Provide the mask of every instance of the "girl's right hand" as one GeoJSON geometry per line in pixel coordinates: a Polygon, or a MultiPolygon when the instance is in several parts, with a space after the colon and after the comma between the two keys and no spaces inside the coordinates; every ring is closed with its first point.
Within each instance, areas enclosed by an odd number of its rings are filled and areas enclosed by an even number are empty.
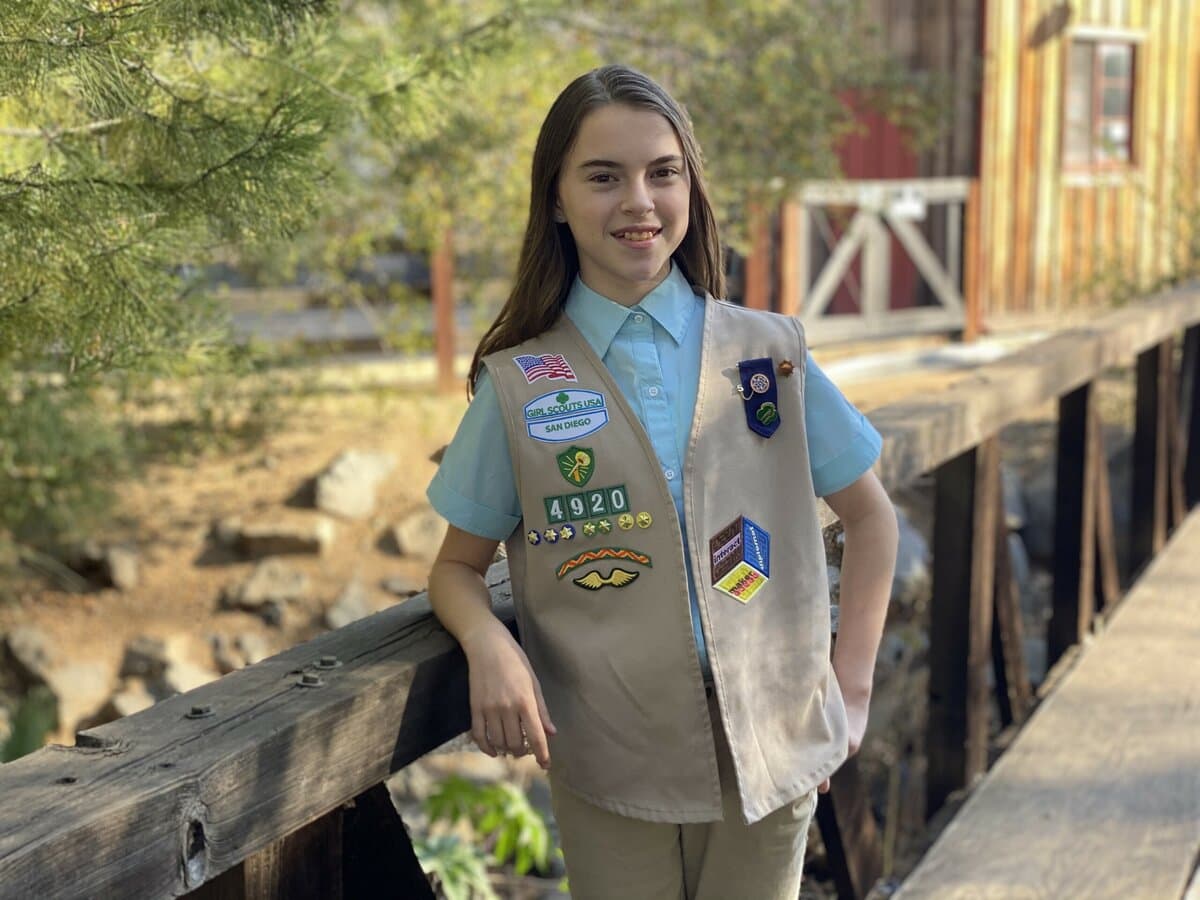
{"type": "Polygon", "coordinates": [[[461,642],[469,665],[469,688],[472,719],[472,736],[481,751],[492,757],[508,753],[518,757],[532,752],[542,769],[549,769],[550,757],[547,735],[555,735],[557,730],[550,718],[539,683],[524,652],[505,626],[497,621],[461,642]]]}

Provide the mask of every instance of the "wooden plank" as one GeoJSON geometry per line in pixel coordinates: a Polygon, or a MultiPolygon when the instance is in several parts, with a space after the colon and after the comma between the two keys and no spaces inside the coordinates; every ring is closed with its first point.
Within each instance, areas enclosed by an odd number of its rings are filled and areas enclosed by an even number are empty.
{"type": "Polygon", "coordinates": [[[919,231],[908,221],[885,212],[884,216],[921,274],[930,286],[943,306],[954,311],[962,311],[964,307],[963,301],[957,287],[927,244],[919,231]]]}
{"type": "MultiPolygon", "coordinates": [[[[1033,292],[1034,308],[1038,310],[1050,309],[1057,303],[1059,274],[1059,209],[1061,190],[1059,138],[1061,134],[1061,103],[1044,101],[1039,104],[1037,124],[1038,146],[1035,164],[1038,170],[1036,194],[1033,252],[1033,292]]],[[[1040,66],[1038,74],[1043,98],[1059,98],[1061,94],[1064,39],[1061,32],[1037,46],[1036,51],[1040,66]]],[[[1041,4],[1043,16],[1054,13],[1056,0],[1047,0],[1041,4]]]]}
{"type": "MultiPolygon", "coordinates": [[[[426,600],[414,598],[190,692],[163,701],[143,712],[80,734],[81,747],[49,747],[0,768],[0,885],[19,885],[22,897],[92,896],[142,898],[182,895],[326,813],[468,728],[467,670],[457,643],[433,620],[426,600]],[[323,687],[299,687],[296,680],[323,655],[335,655],[344,665],[321,673],[323,687]],[[196,703],[212,705],[214,716],[189,720],[183,714],[196,703]]],[[[515,631],[506,565],[489,571],[495,612],[515,631]]]]}
{"type": "Polygon", "coordinates": [[[992,457],[998,455],[998,440],[994,437],[939,467],[936,473],[932,592],[930,607],[929,700],[926,747],[928,763],[926,783],[926,815],[932,815],[951,793],[971,783],[986,770],[990,712],[990,698],[987,681],[991,662],[992,616],[998,466],[992,457]]]}
{"type": "Polygon", "coordinates": [[[965,311],[964,324],[964,340],[969,341],[974,340],[982,330],[983,316],[980,280],[981,276],[980,210],[981,202],[980,178],[972,179],[965,210],[965,234],[964,275],[963,279],[965,311]]]}
{"type": "Polygon", "coordinates": [[[1160,104],[1164,153],[1159,173],[1160,221],[1161,241],[1159,251],[1159,267],[1162,274],[1167,275],[1175,271],[1177,264],[1184,261],[1178,259],[1180,214],[1181,198],[1178,194],[1178,169],[1186,161],[1179,152],[1180,117],[1200,115],[1197,109],[1183,110],[1180,106],[1184,93],[1182,82],[1187,77],[1200,77],[1200,73],[1183,73],[1180,61],[1180,51],[1184,42],[1184,1],[1164,4],[1164,31],[1161,62],[1163,73],[1162,88],[1158,99],[1160,104]]]}
{"type": "Polygon", "coordinates": [[[870,797],[858,768],[856,757],[850,757],[832,777],[829,794],[819,796],[816,816],[839,900],[863,900],[882,873],[882,854],[879,835],[872,811],[870,797]]]}
{"type": "Polygon", "coordinates": [[[1092,383],[1088,382],[1060,399],[1059,406],[1056,470],[1055,530],[1052,613],[1047,632],[1047,664],[1052,665],[1071,646],[1080,642],[1090,630],[1094,600],[1095,500],[1096,443],[1090,439],[1093,418],[1092,383]]]}
{"type": "Polygon", "coordinates": [[[1132,471],[1131,566],[1134,574],[1163,548],[1167,534],[1168,426],[1165,398],[1170,364],[1169,341],[1163,341],[1138,354],[1136,370],[1136,401],[1133,467],[1132,471]]]}
{"type": "Polygon", "coordinates": [[[1059,284],[1057,292],[1057,303],[1062,308],[1074,307],[1078,301],[1078,263],[1080,251],[1080,231],[1078,225],[1078,210],[1080,189],[1064,184],[1061,191],[1059,247],[1058,253],[1059,267],[1059,284]]]}
{"type": "Polygon", "coordinates": [[[1095,595],[1096,611],[1108,615],[1120,600],[1120,579],[1107,455],[1105,448],[1102,424],[1098,409],[1089,420],[1091,439],[1095,445],[1094,453],[1097,463],[1094,482],[1096,510],[1095,549],[1096,558],[1095,595]]]}
{"type": "Polygon", "coordinates": [[[894,900],[1041,900],[1084,897],[1094,900],[1181,897],[1196,859],[1200,795],[1200,656],[1196,651],[1200,638],[1200,513],[1193,513],[1112,617],[1104,633],[1082,652],[1076,666],[1045,701],[896,894],[894,900]]]}
{"type": "Polygon", "coordinates": [[[343,810],[343,864],[342,877],[345,895],[349,898],[401,896],[410,900],[434,900],[435,895],[418,861],[409,836],[384,784],[378,784],[358,796],[343,810]]]}
{"type": "Polygon", "coordinates": [[[342,900],[342,811],[340,807],[302,827],[247,859],[243,864],[247,900],[273,900],[280,897],[289,900],[342,900]]]}
{"type": "Polygon", "coordinates": [[[743,303],[748,308],[764,310],[768,309],[770,304],[770,233],[769,226],[770,216],[761,202],[750,202],[748,206],[748,226],[750,245],[750,251],[744,262],[745,277],[743,291],[743,303]]]}
{"type": "Polygon", "coordinates": [[[1161,199],[1159,187],[1158,171],[1162,164],[1161,155],[1162,140],[1160,95],[1162,87],[1163,3],[1142,3],[1142,15],[1147,38],[1137,49],[1141,64],[1137,94],[1139,104],[1135,110],[1135,131],[1138,135],[1137,148],[1140,152],[1140,168],[1142,176],[1143,213],[1141,219],[1143,223],[1140,239],[1138,273],[1142,284],[1149,284],[1160,275],[1157,269],[1157,248],[1159,241],[1156,234],[1161,224],[1159,212],[1161,199]]]}
{"type": "MultiPolygon", "coordinates": [[[[1013,570],[1010,554],[1006,513],[1002,502],[997,502],[995,532],[995,580],[994,585],[992,651],[998,702],[1002,727],[1024,722],[1032,708],[1033,694],[1025,658],[1024,633],[1021,611],[1019,586],[1013,570]]],[[[996,473],[997,484],[1000,485],[1000,473],[996,473]]]]}
{"type": "Polygon", "coordinates": [[[781,313],[794,316],[798,315],[803,306],[804,295],[807,285],[808,263],[808,232],[805,226],[807,211],[800,203],[790,200],[781,204],[780,217],[779,284],[781,313]]]}
{"type": "Polygon", "coordinates": [[[1168,530],[1173,530],[1181,525],[1186,513],[1184,474],[1186,463],[1183,427],[1180,411],[1180,375],[1176,370],[1174,358],[1174,341],[1169,344],[1169,355],[1164,386],[1164,415],[1166,420],[1167,438],[1167,506],[1168,530]]]}
{"type": "Polygon", "coordinates": [[[996,32],[994,77],[996,81],[995,129],[993,135],[994,164],[989,174],[995,180],[991,186],[995,201],[990,210],[989,237],[987,243],[991,265],[989,290],[991,309],[1012,311],[1015,292],[1013,265],[1014,223],[1014,205],[1016,183],[1018,123],[1017,112],[1018,72],[1021,7],[1019,3],[989,3],[989,12],[995,16],[996,32]]]}
{"type": "Polygon", "coordinates": [[[1037,146],[1042,100],[1046,90],[1039,77],[1042,52],[1031,41],[1039,19],[1039,0],[1021,0],[1015,62],[1017,69],[1015,128],[1016,159],[1012,202],[1015,208],[1012,236],[1013,247],[1012,268],[1012,294],[1010,301],[1015,309],[1028,310],[1032,308],[1032,246],[1035,233],[1035,204],[1038,180],[1044,175],[1037,168],[1037,146]]]}
{"type": "Polygon", "coordinates": [[[878,213],[870,211],[866,220],[867,226],[862,258],[863,282],[863,301],[861,309],[861,319],[865,322],[883,321],[886,316],[889,304],[889,294],[891,270],[891,238],[878,213]]]}
{"type": "Polygon", "coordinates": [[[803,314],[806,323],[821,315],[831,302],[838,285],[869,232],[872,214],[862,209],[856,211],[846,231],[836,245],[811,290],[809,294],[807,306],[803,314]]]}
{"type": "Polygon", "coordinates": [[[810,206],[858,206],[864,193],[879,196],[882,205],[887,205],[908,186],[918,187],[928,203],[960,201],[966,198],[970,179],[966,177],[933,177],[916,179],[892,179],[812,180],[804,182],[799,191],[800,200],[810,206]]]}
{"type": "Polygon", "coordinates": [[[1178,290],[1132,304],[1098,319],[1088,327],[1067,331],[976,369],[972,377],[935,394],[896,403],[871,411],[869,420],[886,435],[878,471],[886,486],[905,484],[946,461],[957,456],[1006,425],[1028,415],[1028,411],[1095,378],[1104,369],[1122,364],[1135,352],[1164,339],[1200,317],[1200,290],[1178,290]]]}
{"type": "Polygon", "coordinates": [[[1185,331],[1182,361],[1181,407],[1185,422],[1185,456],[1186,460],[1184,478],[1186,504],[1190,508],[1200,502],[1200,326],[1193,325],[1185,331]]]}
{"type": "Polygon", "coordinates": [[[449,392],[459,389],[455,379],[454,365],[457,348],[457,340],[455,324],[453,284],[454,276],[453,241],[451,231],[447,230],[431,261],[431,282],[432,304],[434,311],[434,337],[438,384],[440,391],[449,392]]]}

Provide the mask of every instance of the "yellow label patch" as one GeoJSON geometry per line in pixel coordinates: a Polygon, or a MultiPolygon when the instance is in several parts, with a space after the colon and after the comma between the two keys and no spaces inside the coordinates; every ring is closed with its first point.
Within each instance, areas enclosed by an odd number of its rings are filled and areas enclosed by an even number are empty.
{"type": "Polygon", "coordinates": [[[719,590],[744,603],[748,602],[766,583],[769,579],[761,572],[743,560],[713,586],[719,590]]]}

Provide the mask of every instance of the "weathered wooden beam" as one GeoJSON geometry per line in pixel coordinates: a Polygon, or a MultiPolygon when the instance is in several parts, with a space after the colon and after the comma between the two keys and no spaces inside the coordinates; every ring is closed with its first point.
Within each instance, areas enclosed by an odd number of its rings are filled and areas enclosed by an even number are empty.
{"type": "Polygon", "coordinates": [[[1095,547],[1096,559],[1095,598],[1096,610],[1106,615],[1112,612],[1121,597],[1119,568],[1107,455],[1105,448],[1102,423],[1098,412],[1089,419],[1097,462],[1094,484],[1095,494],[1095,547]]]}
{"type": "Polygon", "coordinates": [[[1033,694],[1025,658],[1024,639],[1019,586],[1014,573],[1009,548],[1007,521],[1003,503],[997,501],[995,529],[995,565],[992,645],[993,663],[1001,725],[1005,727],[1024,722],[1032,708],[1033,694]]]}
{"type": "MultiPolygon", "coordinates": [[[[0,897],[168,898],[188,892],[329,812],[469,727],[467,671],[459,646],[431,617],[427,601],[415,598],[183,695],[163,701],[143,712],[80,734],[76,748],[51,746],[0,768],[0,897]],[[187,719],[190,707],[210,705],[212,716],[187,719]],[[317,665],[323,656],[335,656],[340,665],[322,670],[317,665]],[[320,677],[321,687],[300,686],[302,675],[320,677]]],[[[500,563],[488,574],[498,615],[515,631],[506,566],[500,563]]]]}
{"type": "Polygon", "coordinates": [[[1181,367],[1180,404],[1185,426],[1185,468],[1184,477],[1186,502],[1189,508],[1200,502],[1200,325],[1194,324],[1185,330],[1181,367]]]}
{"type": "Polygon", "coordinates": [[[1094,482],[1098,464],[1095,440],[1090,438],[1093,427],[1092,383],[1088,382],[1060,399],[1057,444],[1052,613],[1047,632],[1047,665],[1053,665],[1067,648],[1081,642],[1091,627],[1094,601],[1095,535],[1095,495],[1094,482]]]}
{"type": "Polygon", "coordinates": [[[856,758],[852,757],[832,776],[829,793],[820,796],[816,816],[839,900],[862,900],[882,874],[882,853],[878,830],[871,808],[869,796],[858,769],[856,758]]]}
{"type": "Polygon", "coordinates": [[[992,437],[978,447],[940,466],[936,473],[932,594],[930,610],[929,716],[927,726],[927,816],[935,813],[951,792],[966,786],[986,770],[990,711],[988,680],[991,655],[996,506],[999,502],[996,460],[999,439],[992,437]]]}
{"type": "Polygon", "coordinates": [[[1170,340],[1164,339],[1138,353],[1136,368],[1136,397],[1132,481],[1131,548],[1131,568],[1135,574],[1164,546],[1167,535],[1169,405],[1166,401],[1171,361],[1170,340]]]}

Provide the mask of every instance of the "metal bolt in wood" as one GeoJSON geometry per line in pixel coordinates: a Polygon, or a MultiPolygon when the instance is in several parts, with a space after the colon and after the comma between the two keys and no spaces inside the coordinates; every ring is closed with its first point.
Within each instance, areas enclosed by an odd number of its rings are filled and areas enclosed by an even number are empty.
{"type": "Polygon", "coordinates": [[[303,673],[296,683],[302,687],[319,687],[323,685],[323,681],[320,676],[314,673],[303,673]]]}
{"type": "Polygon", "coordinates": [[[184,716],[191,719],[205,718],[214,715],[213,707],[207,704],[201,705],[193,705],[188,713],[184,716]]]}
{"type": "Polygon", "coordinates": [[[322,655],[315,665],[318,669],[333,669],[341,666],[342,664],[335,655],[322,655]]]}

